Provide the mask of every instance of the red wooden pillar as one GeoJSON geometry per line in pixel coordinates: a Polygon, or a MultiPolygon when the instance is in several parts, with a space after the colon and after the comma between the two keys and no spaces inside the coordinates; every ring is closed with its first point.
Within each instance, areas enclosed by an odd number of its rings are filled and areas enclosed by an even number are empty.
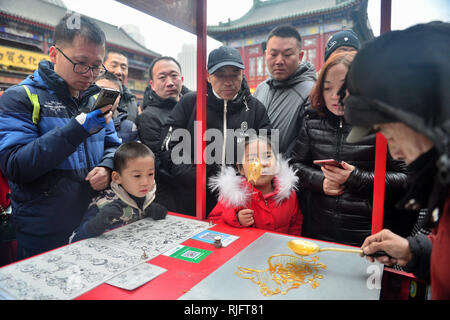
{"type": "Polygon", "coordinates": [[[206,143],[203,138],[206,130],[206,45],[207,40],[206,29],[206,25],[207,21],[206,16],[207,11],[206,0],[197,0],[197,18],[196,22],[197,44],[197,108],[195,134],[196,158],[196,217],[199,219],[206,219],[206,164],[203,158],[203,151],[206,147],[206,143]]]}
{"type": "MultiPolygon", "coordinates": [[[[377,133],[376,138],[375,163],[374,178],[373,210],[372,215],[372,234],[376,233],[382,230],[383,226],[384,200],[385,200],[385,176],[386,166],[387,146],[387,142],[383,134],[377,133]]],[[[380,34],[391,31],[391,0],[381,0],[381,13],[380,34]]]]}
{"type": "Polygon", "coordinates": [[[381,0],[381,12],[380,21],[381,19],[380,28],[380,34],[391,31],[391,0],[381,0]]]}

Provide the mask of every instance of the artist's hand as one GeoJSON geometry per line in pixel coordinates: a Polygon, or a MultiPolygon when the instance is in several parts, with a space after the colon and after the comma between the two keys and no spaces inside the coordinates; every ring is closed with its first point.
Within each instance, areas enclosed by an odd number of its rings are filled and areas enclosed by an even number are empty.
{"type": "Polygon", "coordinates": [[[238,212],[238,220],[241,225],[245,227],[246,227],[250,226],[254,224],[254,220],[253,215],[254,211],[250,209],[243,209],[238,212]]]}
{"type": "Polygon", "coordinates": [[[412,259],[412,254],[410,249],[408,240],[402,237],[395,234],[389,230],[385,229],[377,233],[366,238],[361,247],[365,255],[374,253],[374,252],[382,250],[389,254],[391,258],[384,256],[376,258],[365,256],[369,261],[374,262],[374,258],[379,262],[389,266],[396,264],[400,266],[404,266],[412,259]]]}
{"type": "Polygon", "coordinates": [[[332,196],[336,196],[340,195],[344,193],[344,186],[336,183],[332,181],[325,177],[323,181],[323,190],[326,195],[332,196]]]}
{"type": "Polygon", "coordinates": [[[343,161],[342,160],[341,164],[343,168],[340,168],[336,166],[330,165],[324,165],[320,168],[324,174],[325,178],[337,184],[342,185],[346,182],[349,177],[351,173],[355,168],[355,167],[343,161]]]}
{"type": "Polygon", "coordinates": [[[94,190],[99,191],[103,190],[108,187],[111,179],[110,172],[111,174],[111,169],[103,167],[95,167],[94,169],[89,172],[85,179],[85,180],[89,182],[91,186],[94,190]]]}

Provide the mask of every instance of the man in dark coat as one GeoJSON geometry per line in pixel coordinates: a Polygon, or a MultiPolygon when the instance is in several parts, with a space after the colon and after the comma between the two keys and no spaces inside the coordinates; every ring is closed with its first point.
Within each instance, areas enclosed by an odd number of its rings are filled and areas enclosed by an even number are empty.
{"type": "Polygon", "coordinates": [[[141,142],[147,145],[154,153],[156,157],[156,180],[157,184],[156,197],[157,201],[166,207],[170,211],[176,211],[176,195],[173,191],[178,186],[174,185],[176,181],[170,173],[160,166],[159,154],[161,151],[161,134],[162,128],[170,113],[182,96],[183,80],[181,66],[174,58],[167,56],[157,58],[153,61],[149,69],[149,76],[150,80],[145,92],[143,106],[143,112],[137,117],[137,123],[139,135],[141,142]]]}
{"type": "MultiPolygon", "coordinates": [[[[236,160],[235,151],[235,142],[243,139],[252,128],[257,133],[270,134],[271,125],[266,111],[261,102],[251,96],[247,82],[243,75],[244,64],[239,53],[236,49],[228,47],[221,47],[212,51],[208,56],[207,110],[206,137],[210,155],[206,154],[207,170],[207,177],[216,174],[222,164],[234,164],[236,160]],[[221,142],[209,138],[216,133],[220,133],[221,142]],[[210,149],[213,143],[217,148],[210,149]],[[265,129],[264,133],[260,129],[265,129]]],[[[194,137],[196,114],[196,92],[192,92],[183,96],[170,114],[164,127],[165,138],[162,144],[163,151],[161,157],[162,164],[174,177],[179,189],[172,191],[177,193],[178,212],[190,215],[196,215],[196,165],[194,159],[195,150],[194,137]],[[181,142],[177,141],[179,137],[183,137],[181,142]]],[[[211,211],[217,202],[216,196],[207,192],[207,214],[211,211]]]]}
{"type": "Polygon", "coordinates": [[[161,148],[161,129],[167,118],[170,113],[182,96],[183,79],[180,65],[173,57],[163,56],[154,60],[150,66],[149,73],[150,80],[145,92],[142,112],[138,117],[137,123],[140,139],[145,144],[155,153],[159,152],[161,148]]]}

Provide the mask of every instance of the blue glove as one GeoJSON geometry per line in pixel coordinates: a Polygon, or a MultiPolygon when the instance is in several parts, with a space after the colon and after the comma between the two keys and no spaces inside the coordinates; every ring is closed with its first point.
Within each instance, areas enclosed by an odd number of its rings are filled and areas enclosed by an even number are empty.
{"type": "Polygon", "coordinates": [[[75,117],[76,121],[90,134],[94,134],[98,132],[106,126],[106,121],[100,109],[87,113],[82,113],[75,117]]]}

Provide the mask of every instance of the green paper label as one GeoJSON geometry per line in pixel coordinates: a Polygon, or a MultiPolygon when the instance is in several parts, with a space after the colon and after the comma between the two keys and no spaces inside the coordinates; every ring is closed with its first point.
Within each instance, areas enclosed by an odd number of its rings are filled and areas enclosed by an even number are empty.
{"type": "Polygon", "coordinates": [[[163,254],[174,258],[192,262],[197,263],[201,261],[211,253],[212,251],[205,250],[186,246],[180,245],[173,249],[163,254]]]}

